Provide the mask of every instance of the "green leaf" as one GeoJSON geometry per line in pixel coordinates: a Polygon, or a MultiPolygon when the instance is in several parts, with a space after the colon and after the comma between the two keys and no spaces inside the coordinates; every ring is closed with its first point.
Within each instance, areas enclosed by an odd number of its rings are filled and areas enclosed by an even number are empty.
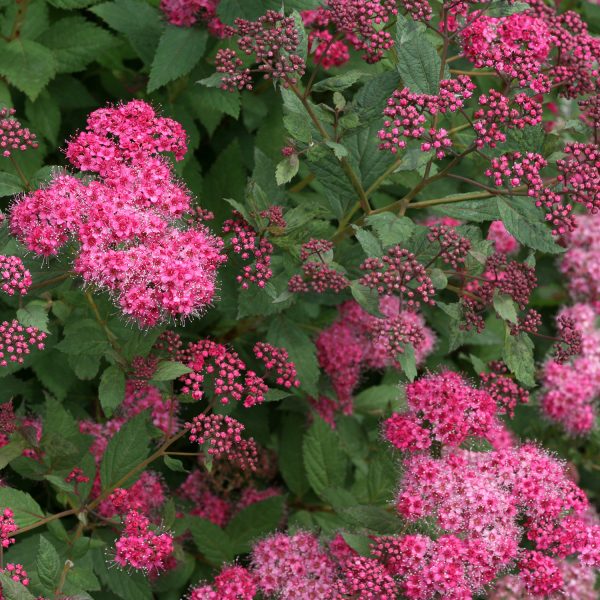
{"type": "Polygon", "coordinates": [[[370,556],[370,548],[372,543],[372,539],[365,535],[361,535],[347,532],[342,532],[342,535],[347,544],[362,556],[370,556]]]}
{"type": "Polygon", "coordinates": [[[437,268],[432,268],[429,274],[433,285],[437,289],[445,289],[448,283],[448,279],[445,273],[441,269],[437,268]]]}
{"type": "MultiPolygon", "coordinates": [[[[503,198],[497,198],[498,209],[502,220],[507,230],[511,234],[520,242],[530,248],[552,254],[557,254],[564,251],[555,241],[548,227],[544,224],[543,220],[537,221],[532,220],[532,216],[525,211],[521,206],[520,208],[514,198],[509,202],[503,198]]],[[[526,200],[532,202],[530,198],[526,200]]]]}
{"type": "Polygon", "coordinates": [[[307,476],[311,486],[318,495],[326,489],[332,487],[342,487],[346,476],[347,459],[340,445],[339,436],[319,417],[315,417],[313,424],[305,435],[303,443],[303,458],[307,476]]]}
{"type": "Polygon", "coordinates": [[[216,566],[220,566],[223,563],[229,562],[233,559],[235,554],[233,550],[232,542],[228,534],[216,525],[209,521],[198,517],[192,517],[190,520],[190,530],[195,544],[209,562],[216,566]]]}
{"type": "Polygon", "coordinates": [[[93,7],[89,10],[101,18],[111,27],[125,36],[135,51],[146,64],[151,64],[164,27],[163,17],[159,10],[144,0],[117,0],[113,2],[107,2],[93,7]]]}
{"type": "Polygon", "coordinates": [[[15,581],[9,576],[7,572],[0,572],[0,587],[2,591],[2,595],[5,600],[35,600],[35,596],[31,594],[25,586],[20,583],[15,581]]]}
{"type": "Polygon", "coordinates": [[[8,487],[2,487],[0,490],[0,509],[9,508],[13,511],[16,524],[20,527],[25,527],[33,524],[45,517],[44,512],[37,502],[27,493],[8,487]]]}
{"type": "Polygon", "coordinates": [[[387,100],[398,86],[400,77],[398,73],[390,70],[369,79],[357,93],[354,98],[353,105],[360,120],[365,123],[369,123],[377,119],[380,120],[387,100]]]}
{"type": "Polygon", "coordinates": [[[398,360],[406,377],[412,382],[416,378],[417,374],[415,355],[413,346],[411,344],[407,344],[404,348],[404,352],[400,353],[398,356],[398,360]]]}
{"type": "Polygon", "coordinates": [[[173,361],[161,361],[158,365],[156,370],[152,376],[152,381],[171,381],[176,379],[185,374],[189,373],[193,370],[179,362],[173,361]]]}
{"type": "Polygon", "coordinates": [[[409,239],[413,233],[415,229],[414,223],[407,217],[399,217],[391,213],[386,212],[380,214],[367,216],[366,223],[372,227],[381,242],[384,249],[396,245],[401,244],[409,239]]]}
{"type": "Polygon", "coordinates": [[[498,315],[504,320],[513,323],[517,323],[518,318],[517,315],[517,309],[515,303],[509,296],[501,294],[495,294],[493,300],[493,306],[498,315]]]}
{"type": "Polygon", "coordinates": [[[288,413],[283,417],[280,433],[278,453],[278,466],[282,476],[287,486],[296,496],[301,497],[308,491],[310,485],[307,478],[303,463],[299,458],[302,452],[303,435],[305,424],[305,420],[300,414],[288,413]]]}
{"type": "Polygon", "coordinates": [[[35,563],[37,572],[40,582],[47,592],[53,593],[61,573],[61,562],[58,553],[54,547],[44,536],[40,536],[39,541],[39,547],[35,563]]]}
{"type": "Polygon", "coordinates": [[[335,156],[339,161],[343,158],[348,156],[348,149],[343,145],[339,143],[327,140],[325,143],[329,148],[333,150],[335,156]]]}
{"type": "Polygon", "coordinates": [[[22,455],[23,450],[28,446],[27,442],[22,436],[18,436],[0,449],[0,469],[4,468],[13,460],[22,455]]]}
{"type": "Polygon", "coordinates": [[[456,199],[465,196],[469,194],[454,194],[447,196],[448,203],[438,206],[432,207],[431,212],[465,221],[476,222],[482,222],[500,220],[500,214],[496,201],[492,198],[476,200],[453,201],[456,199]]]}
{"type": "Polygon", "coordinates": [[[3,197],[12,195],[17,194],[23,191],[23,184],[19,177],[11,173],[4,172],[0,172],[0,197],[3,197]]]}
{"type": "Polygon", "coordinates": [[[434,95],[439,93],[440,59],[436,49],[427,37],[422,29],[417,27],[415,23],[398,14],[397,21],[397,52],[398,58],[397,69],[402,78],[404,85],[414,92],[434,95]]]}
{"type": "Polygon", "coordinates": [[[376,237],[370,232],[359,227],[360,226],[352,225],[355,235],[367,257],[378,257],[382,256],[383,252],[382,246],[376,237]]]}
{"type": "Polygon", "coordinates": [[[35,130],[39,132],[55,146],[58,142],[58,135],[60,128],[61,117],[60,110],[56,101],[52,99],[48,91],[44,90],[34,103],[27,99],[25,106],[25,113],[28,119],[35,124],[35,130]]]}
{"type": "Polygon", "coordinates": [[[134,417],[122,426],[109,442],[103,458],[100,469],[102,489],[110,488],[117,485],[125,487],[121,481],[132,469],[144,461],[148,454],[149,437],[147,427],[148,415],[144,412],[134,417]]]}
{"type": "Polygon", "coordinates": [[[275,175],[277,185],[281,186],[291,181],[295,177],[298,172],[300,164],[298,157],[295,153],[290,156],[285,158],[279,162],[276,168],[275,175]]]}
{"type": "Polygon", "coordinates": [[[401,395],[401,390],[398,385],[386,384],[370,387],[360,392],[354,399],[354,408],[357,412],[371,414],[381,414],[393,410],[399,410],[401,407],[400,399],[401,395]]]}
{"type": "Polygon", "coordinates": [[[506,329],[503,359],[507,366],[520,382],[527,386],[535,386],[535,375],[534,345],[529,336],[525,333],[521,333],[515,336],[511,335],[508,326],[506,329]]]}
{"type": "Polygon", "coordinates": [[[330,91],[338,92],[346,89],[358,82],[365,79],[369,76],[365,71],[351,70],[341,74],[327,78],[317,83],[313,86],[313,91],[317,92],[330,91]]]}
{"type": "Polygon", "coordinates": [[[168,25],[163,32],[151,67],[147,91],[152,92],[166,84],[190,72],[203,56],[208,38],[208,31],[194,27],[179,27],[172,25],[168,25]]]}
{"type": "Polygon", "coordinates": [[[40,301],[33,301],[23,308],[17,310],[17,318],[21,324],[27,327],[35,327],[44,332],[48,332],[48,314],[46,310],[45,303],[40,301]]]}
{"type": "Polygon", "coordinates": [[[284,496],[276,496],[253,504],[238,512],[230,521],[225,530],[230,537],[234,553],[239,554],[249,552],[251,548],[252,542],[264,536],[268,533],[277,529],[281,522],[283,512],[284,500],[284,496]]]}
{"type": "Polygon", "coordinates": [[[29,99],[33,101],[38,97],[41,92],[55,75],[57,70],[57,62],[51,50],[34,41],[27,39],[19,38],[8,42],[0,39],[0,73],[15,87],[26,94],[29,99]]]}
{"type": "MultiPolygon", "coordinates": [[[[224,23],[232,25],[236,18],[240,18],[250,20],[255,20],[264,14],[266,9],[265,4],[265,0],[222,0],[218,3],[217,10],[217,14],[224,23]]],[[[281,2],[278,7],[281,8],[281,2]]]]}
{"type": "Polygon", "coordinates": [[[100,382],[98,393],[101,406],[106,415],[110,417],[123,401],[125,396],[125,375],[122,369],[115,365],[111,365],[103,373],[100,382]]]}
{"type": "Polygon", "coordinates": [[[115,39],[110,32],[94,23],[80,16],[69,16],[54,22],[40,37],[39,41],[52,50],[57,62],[57,73],[70,73],[83,70],[90,63],[98,59],[115,44],[115,39]]]}
{"type": "Polygon", "coordinates": [[[118,598],[125,600],[151,600],[154,598],[150,584],[146,575],[140,572],[130,572],[114,568],[106,559],[104,550],[94,550],[92,553],[92,559],[95,572],[104,586],[118,598]]]}
{"type": "Polygon", "coordinates": [[[402,529],[403,525],[402,521],[397,517],[382,507],[369,505],[360,505],[343,509],[339,512],[348,522],[357,527],[367,529],[379,534],[393,534],[397,533],[402,529]]]}
{"type": "Polygon", "coordinates": [[[164,461],[165,465],[171,470],[177,472],[181,472],[186,473],[188,472],[183,465],[182,461],[180,459],[176,459],[170,456],[164,455],[164,461]]]}
{"type": "Polygon", "coordinates": [[[351,287],[350,287],[353,298],[357,301],[362,308],[370,314],[377,316],[381,315],[379,308],[379,296],[376,291],[369,288],[360,283],[357,279],[351,282],[351,287]]]}

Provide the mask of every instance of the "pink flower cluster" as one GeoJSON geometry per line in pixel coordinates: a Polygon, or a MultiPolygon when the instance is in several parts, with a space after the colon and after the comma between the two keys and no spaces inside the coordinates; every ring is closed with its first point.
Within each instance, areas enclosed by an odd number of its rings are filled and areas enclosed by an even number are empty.
{"type": "Polygon", "coordinates": [[[515,409],[517,405],[529,402],[529,392],[520,386],[507,374],[508,370],[505,364],[501,362],[491,363],[492,371],[479,374],[482,388],[493,398],[497,405],[499,413],[505,413],[512,417],[515,409]]]}
{"type": "Polygon", "coordinates": [[[456,112],[464,107],[464,100],[470,98],[476,86],[472,82],[468,76],[461,75],[456,79],[440,81],[440,89],[437,95],[422,94],[411,92],[409,88],[395,91],[391,98],[387,102],[387,106],[384,110],[384,129],[380,130],[378,134],[381,141],[380,148],[395,153],[406,147],[406,139],[422,139],[421,149],[424,153],[433,149],[439,159],[443,158],[452,143],[445,129],[426,128],[427,118],[440,114],[456,112]]]}
{"type": "Polygon", "coordinates": [[[44,349],[44,341],[46,337],[46,333],[40,331],[34,327],[24,327],[16,319],[10,322],[6,321],[0,323],[0,367],[5,367],[12,363],[22,364],[26,355],[30,354],[31,348],[44,349]]]}
{"type": "Polygon", "coordinates": [[[123,567],[129,566],[133,568],[151,573],[155,573],[164,569],[174,549],[173,544],[173,536],[166,532],[157,532],[151,527],[149,519],[138,512],[132,511],[125,516],[123,531],[115,543],[115,563],[123,567]]]}
{"type": "Polygon", "coordinates": [[[289,361],[289,355],[285,349],[279,348],[264,342],[258,342],[253,349],[255,356],[264,363],[268,372],[273,374],[273,377],[278,385],[287,389],[300,386],[300,382],[297,378],[297,371],[294,363],[289,361]]]}
{"type": "Polygon", "coordinates": [[[494,424],[498,410],[495,399],[486,391],[472,388],[459,374],[447,371],[436,375],[428,375],[406,386],[406,398],[408,410],[402,413],[394,413],[384,424],[385,438],[396,447],[404,451],[414,452],[428,449],[435,443],[447,446],[459,446],[469,437],[485,437],[494,424]]]}
{"type": "MultiPolygon", "coordinates": [[[[246,56],[254,55],[257,66],[256,71],[266,79],[280,80],[284,87],[295,84],[305,71],[305,61],[296,53],[301,40],[293,18],[273,10],[269,10],[256,21],[249,21],[239,18],[235,20],[235,27],[231,28],[230,35],[237,37],[237,43],[241,52],[246,56]]],[[[251,68],[246,67],[235,51],[231,49],[220,49],[216,56],[216,71],[222,75],[222,88],[231,91],[247,89],[253,89],[251,68]]]]}
{"type": "Polygon", "coordinates": [[[359,46],[360,42],[354,34],[346,33],[343,39],[337,39],[330,30],[330,26],[334,26],[331,11],[323,7],[315,9],[302,11],[301,15],[305,26],[309,30],[308,45],[309,48],[314,48],[314,58],[316,63],[322,66],[325,70],[345,64],[350,58],[349,45],[359,46]]]}
{"type": "Polygon", "coordinates": [[[321,598],[329,598],[335,581],[335,566],[332,559],[320,545],[318,539],[312,533],[299,532],[292,535],[277,533],[256,543],[252,552],[252,565],[259,590],[267,596],[275,595],[290,599],[321,598]]]}
{"type": "MultiPolygon", "coordinates": [[[[30,582],[29,576],[24,568],[22,564],[7,563],[5,567],[0,568],[0,573],[4,574],[14,581],[24,586],[28,586],[30,582]]],[[[4,596],[2,592],[2,588],[0,585],[0,600],[4,600],[4,596]]]]}
{"type": "Polygon", "coordinates": [[[463,49],[463,55],[473,63],[476,68],[491,68],[499,74],[512,79],[516,79],[521,88],[535,81],[533,86],[538,92],[548,88],[547,77],[540,77],[542,68],[545,64],[555,40],[546,22],[542,19],[530,14],[526,11],[503,17],[476,16],[460,33],[463,49]]]}
{"type": "Polygon", "coordinates": [[[190,210],[190,194],[175,179],[171,165],[160,153],[171,152],[180,160],[186,151],[185,132],[176,121],[157,116],[151,105],[135,100],[126,104],[95,111],[89,115],[86,129],[69,142],[66,153],[70,163],[82,171],[96,173],[98,178],[87,181],[63,174],[56,175],[47,188],[36,191],[19,199],[11,209],[11,232],[34,253],[45,256],[54,255],[71,240],[75,240],[79,247],[74,269],[86,282],[109,292],[126,315],[134,319],[142,326],[151,326],[170,317],[191,317],[205,309],[215,294],[217,269],[226,258],[221,254],[222,242],[200,224],[186,228],[176,227],[174,223],[190,210]]]}
{"type": "Polygon", "coordinates": [[[469,239],[461,236],[457,233],[454,227],[443,225],[434,225],[430,227],[430,232],[427,237],[430,242],[439,244],[440,250],[438,255],[441,260],[455,269],[459,269],[464,263],[471,248],[471,243],[469,239]]]}
{"type": "Polygon", "coordinates": [[[488,230],[487,239],[493,242],[495,251],[501,254],[512,254],[517,253],[520,248],[520,244],[518,242],[507,230],[503,222],[501,221],[492,221],[488,230]]]}
{"type": "MultiPolygon", "coordinates": [[[[352,413],[352,392],[359,382],[362,372],[369,369],[380,369],[390,366],[399,367],[398,354],[408,343],[413,344],[416,363],[420,365],[432,351],[435,343],[435,337],[431,329],[427,327],[421,314],[400,308],[400,300],[393,296],[385,296],[380,299],[381,318],[366,313],[356,302],[350,301],[340,305],[340,319],[322,331],[316,341],[317,355],[320,366],[330,378],[339,402],[339,408],[346,414],[352,413]]],[[[317,404],[320,414],[330,415],[335,408],[331,400],[322,398],[317,404]]]]}
{"type": "Polygon", "coordinates": [[[558,179],[562,193],[575,202],[582,204],[589,213],[596,214],[600,208],[600,148],[599,144],[573,142],[566,145],[564,149],[566,157],[557,161],[558,179]]]}
{"type": "Polygon", "coordinates": [[[201,414],[193,418],[191,423],[186,423],[186,427],[190,432],[189,439],[192,443],[197,442],[206,452],[209,458],[221,458],[226,457],[228,461],[236,464],[242,469],[255,470],[257,461],[257,447],[253,438],[245,439],[241,435],[245,428],[243,424],[229,416],[213,414],[201,414]]]}
{"type": "Polygon", "coordinates": [[[224,222],[223,229],[224,234],[232,234],[231,242],[233,251],[244,261],[253,261],[243,267],[242,273],[236,277],[244,290],[249,287],[248,282],[255,283],[258,287],[263,288],[268,280],[273,276],[270,264],[273,246],[266,237],[258,235],[249,223],[235,210],[232,218],[224,222]]]}
{"type": "Polygon", "coordinates": [[[300,258],[303,262],[302,269],[302,275],[298,274],[293,276],[288,283],[289,291],[295,293],[305,293],[310,292],[323,293],[330,289],[333,293],[339,293],[351,285],[349,279],[330,264],[333,257],[333,243],[327,240],[313,239],[302,245],[300,258]]]}
{"type": "Polygon", "coordinates": [[[39,146],[35,135],[27,128],[23,127],[21,123],[13,116],[17,112],[13,108],[0,108],[0,151],[4,157],[10,157],[13,151],[24,151],[31,147],[35,149],[39,146]]]}
{"type": "Polygon", "coordinates": [[[19,529],[14,520],[14,512],[9,508],[5,508],[0,515],[0,543],[3,548],[7,549],[10,545],[15,543],[15,538],[10,535],[19,529]]]}
{"type": "Polygon", "coordinates": [[[18,292],[22,295],[25,295],[32,283],[31,273],[26,269],[21,259],[16,256],[8,256],[0,255],[0,289],[4,292],[11,296],[18,292]]]}
{"type": "Polygon", "coordinates": [[[224,567],[215,578],[213,585],[202,585],[193,588],[187,597],[188,600],[253,600],[257,591],[257,586],[256,577],[247,569],[238,565],[224,567]]]}
{"type": "Polygon", "coordinates": [[[217,17],[217,10],[220,0],[161,0],[160,4],[160,8],[163,12],[170,23],[177,26],[190,27],[199,21],[206,24],[209,32],[214,36],[220,38],[228,37],[231,33],[230,29],[217,17]]]}
{"type": "Polygon", "coordinates": [[[164,398],[160,392],[156,387],[138,382],[134,380],[127,380],[126,385],[125,397],[119,408],[118,417],[127,420],[131,418],[145,410],[150,409],[152,422],[154,426],[161,430],[168,435],[174,434],[180,423],[178,419],[179,403],[175,398],[164,398]]]}
{"type": "Polygon", "coordinates": [[[132,511],[148,516],[159,517],[159,511],[166,499],[166,486],[158,474],[150,471],[144,471],[133,485],[126,489],[118,488],[106,499],[102,501],[98,507],[98,511],[103,517],[110,518],[116,515],[125,515],[132,511]]]}

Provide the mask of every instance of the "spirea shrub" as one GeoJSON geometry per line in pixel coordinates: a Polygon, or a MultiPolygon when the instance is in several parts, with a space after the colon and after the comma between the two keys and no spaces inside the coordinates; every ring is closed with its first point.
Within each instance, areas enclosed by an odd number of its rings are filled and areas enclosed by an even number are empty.
{"type": "Polygon", "coordinates": [[[542,600],[600,599],[600,223],[600,5],[584,0],[159,0],[8,0],[0,4],[0,582],[0,597],[9,600],[542,600]]]}

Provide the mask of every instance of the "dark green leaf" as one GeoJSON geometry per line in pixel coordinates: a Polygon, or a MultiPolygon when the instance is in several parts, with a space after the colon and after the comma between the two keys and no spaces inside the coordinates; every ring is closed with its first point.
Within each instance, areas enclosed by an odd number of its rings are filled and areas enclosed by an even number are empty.
{"type": "Polygon", "coordinates": [[[112,365],[104,371],[101,378],[98,392],[101,405],[103,410],[109,418],[123,401],[125,396],[125,375],[122,369],[116,365],[112,365]]]}
{"type": "Polygon", "coordinates": [[[507,326],[504,346],[503,359],[509,369],[517,378],[521,382],[527,386],[531,386],[535,385],[535,364],[533,352],[534,347],[531,339],[527,334],[521,333],[515,336],[511,335],[507,326]]]}
{"type": "Polygon", "coordinates": [[[0,197],[2,197],[17,194],[23,191],[23,184],[17,175],[5,172],[0,172],[0,197]]]}
{"type": "Polygon", "coordinates": [[[284,500],[284,496],[275,496],[251,505],[237,513],[231,520],[225,530],[231,540],[234,553],[239,554],[249,552],[254,541],[277,529],[282,519],[284,500]]]}
{"type": "Polygon", "coordinates": [[[169,381],[174,380],[185,374],[190,373],[191,369],[180,362],[172,361],[161,361],[158,365],[156,370],[152,376],[152,381],[169,381]]]}
{"type": "Polygon", "coordinates": [[[37,572],[40,582],[48,593],[53,593],[61,573],[61,562],[58,553],[54,547],[44,536],[40,536],[39,541],[39,547],[35,563],[37,572]]]}
{"type": "Polygon", "coordinates": [[[195,543],[198,548],[210,563],[219,566],[223,563],[231,561],[234,556],[234,552],[231,539],[225,531],[210,521],[193,516],[190,520],[190,530],[195,543]]]}
{"type": "Polygon", "coordinates": [[[411,344],[407,344],[404,348],[404,352],[400,353],[398,356],[398,360],[406,377],[412,382],[416,378],[417,374],[415,355],[413,346],[411,344]]]}
{"type": "Polygon", "coordinates": [[[13,511],[15,521],[19,527],[25,527],[33,524],[45,517],[44,512],[36,501],[28,493],[7,487],[2,487],[0,490],[0,509],[9,508],[13,511]]]}

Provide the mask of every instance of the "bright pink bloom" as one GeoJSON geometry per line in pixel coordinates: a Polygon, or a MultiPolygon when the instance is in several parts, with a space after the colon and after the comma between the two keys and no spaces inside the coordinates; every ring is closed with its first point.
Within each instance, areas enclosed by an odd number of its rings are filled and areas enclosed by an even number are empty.
{"type": "Polygon", "coordinates": [[[10,545],[15,543],[15,537],[10,537],[12,533],[18,530],[18,527],[14,520],[14,512],[9,508],[5,508],[0,515],[0,541],[2,548],[7,549],[10,545]]]}
{"type": "Polygon", "coordinates": [[[31,275],[29,271],[25,267],[21,259],[16,256],[8,256],[0,255],[0,289],[4,292],[11,296],[18,292],[22,295],[26,294],[32,282],[31,275]]]}
{"type": "Polygon", "coordinates": [[[5,367],[12,363],[22,364],[26,355],[31,352],[31,348],[44,349],[44,341],[46,337],[46,333],[40,331],[34,327],[23,327],[16,319],[11,322],[5,321],[0,324],[0,367],[5,367]]]}
{"type": "Polygon", "coordinates": [[[14,117],[15,109],[9,108],[0,108],[0,151],[4,157],[10,157],[13,151],[24,151],[31,147],[35,149],[39,146],[35,135],[27,128],[23,127],[21,123],[14,117]]]}
{"type": "Polygon", "coordinates": [[[215,577],[213,586],[207,585],[199,586],[192,589],[187,599],[190,600],[253,600],[257,591],[256,579],[252,573],[243,567],[238,565],[223,567],[219,574],[215,577]]]}
{"type": "Polygon", "coordinates": [[[516,239],[508,232],[503,222],[501,221],[493,221],[490,225],[488,232],[487,239],[493,242],[494,244],[495,251],[502,254],[514,254],[520,249],[520,245],[516,239]]]}
{"type": "Polygon", "coordinates": [[[395,581],[381,564],[377,560],[361,556],[355,556],[346,560],[341,566],[341,573],[336,583],[336,592],[340,598],[359,598],[363,600],[395,600],[397,596],[397,590],[395,581]]]}
{"type": "Polygon", "coordinates": [[[289,360],[289,356],[286,350],[282,348],[278,348],[270,344],[263,342],[258,342],[253,349],[255,356],[265,364],[267,372],[271,373],[277,384],[287,389],[300,386],[300,382],[297,378],[297,371],[294,363],[289,360]]]}

